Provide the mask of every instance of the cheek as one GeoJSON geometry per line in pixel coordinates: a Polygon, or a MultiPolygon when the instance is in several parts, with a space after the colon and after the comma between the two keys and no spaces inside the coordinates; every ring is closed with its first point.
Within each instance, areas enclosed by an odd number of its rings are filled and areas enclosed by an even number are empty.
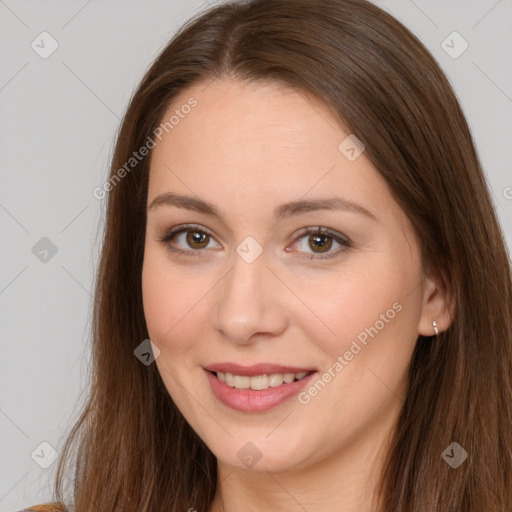
{"type": "Polygon", "coordinates": [[[320,370],[318,379],[305,388],[299,397],[299,403],[305,406],[304,415],[312,420],[331,424],[328,428],[335,438],[341,430],[350,437],[371,425],[382,422],[382,417],[398,403],[395,396],[400,395],[415,342],[415,324],[418,307],[416,299],[408,296],[411,290],[405,276],[398,271],[392,272],[393,264],[387,269],[384,263],[377,272],[368,267],[364,270],[325,281],[322,292],[315,288],[308,296],[308,304],[323,322],[316,318],[313,323],[310,316],[302,318],[300,328],[319,351],[320,370]],[[343,413],[332,415],[332,403],[343,413]],[[327,331],[324,322],[334,333],[327,331]]]}
{"type": "Polygon", "coordinates": [[[297,317],[301,323],[301,329],[309,334],[311,340],[316,340],[323,352],[335,357],[350,349],[352,341],[358,337],[364,346],[365,337],[370,339],[367,329],[374,333],[372,327],[376,326],[378,331],[391,330],[394,325],[399,323],[401,312],[397,311],[403,308],[405,283],[401,277],[385,271],[386,265],[382,261],[378,271],[369,267],[331,275],[317,281],[317,285],[301,286],[300,296],[305,297],[304,301],[310,312],[297,317]]]}
{"type": "Polygon", "coordinates": [[[142,292],[144,313],[150,339],[158,345],[161,350],[170,346],[171,342],[174,350],[187,349],[187,340],[195,339],[193,331],[196,322],[190,321],[193,315],[197,315],[200,305],[199,300],[202,295],[199,284],[195,282],[193,276],[189,276],[181,269],[178,273],[167,261],[163,261],[160,255],[150,251],[146,254],[142,272],[142,292]]]}

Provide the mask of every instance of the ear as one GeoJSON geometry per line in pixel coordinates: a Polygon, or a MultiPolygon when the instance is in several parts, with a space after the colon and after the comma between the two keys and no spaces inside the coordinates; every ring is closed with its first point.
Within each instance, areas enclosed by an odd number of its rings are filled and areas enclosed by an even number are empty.
{"type": "Polygon", "coordinates": [[[432,275],[424,279],[422,286],[422,310],[418,328],[418,333],[423,336],[427,337],[435,335],[433,324],[434,319],[436,321],[439,333],[443,332],[449,328],[453,321],[455,308],[454,305],[453,295],[448,288],[445,281],[441,275],[432,275]]]}

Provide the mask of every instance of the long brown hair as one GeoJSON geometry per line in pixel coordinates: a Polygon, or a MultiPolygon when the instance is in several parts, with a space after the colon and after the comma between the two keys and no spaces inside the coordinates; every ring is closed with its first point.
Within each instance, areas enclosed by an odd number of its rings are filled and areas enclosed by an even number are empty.
{"type": "MultiPolygon", "coordinates": [[[[452,326],[437,337],[418,337],[410,368],[409,385],[379,489],[382,512],[411,512],[442,511],[487,512],[512,510],[512,290],[510,261],[468,125],[453,90],[438,64],[419,40],[393,17],[366,0],[256,0],[221,4],[208,9],[185,24],[155,60],[133,96],[118,135],[110,172],[110,179],[152,135],[175,96],[192,84],[226,76],[245,81],[277,82],[322,100],[344,125],[366,144],[365,154],[387,182],[395,198],[419,235],[424,270],[441,276],[456,305],[452,326]],[[454,441],[466,450],[469,458],[455,470],[440,455],[454,441]]],[[[108,194],[104,238],[95,291],[90,392],[61,452],[56,479],[56,499],[76,512],[179,511],[208,511],[217,487],[216,458],[179,413],[163,384],[155,364],[144,366],[134,355],[135,348],[148,337],[142,305],[141,276],[144,249],[149,156],[112,186],[108,194]],[[63,491],[66,478],[74,476],[69,496],[63,491]]]]}

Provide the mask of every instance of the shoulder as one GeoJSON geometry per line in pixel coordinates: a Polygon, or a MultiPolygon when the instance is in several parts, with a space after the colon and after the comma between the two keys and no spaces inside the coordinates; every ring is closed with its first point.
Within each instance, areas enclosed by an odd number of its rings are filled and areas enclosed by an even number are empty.
{"type": "Polygon", "coordinates": [[[37,505],[31,506],[18,512],[67,512],[66,507],[62,503],[56,502],[48,503],[37,505]]]}

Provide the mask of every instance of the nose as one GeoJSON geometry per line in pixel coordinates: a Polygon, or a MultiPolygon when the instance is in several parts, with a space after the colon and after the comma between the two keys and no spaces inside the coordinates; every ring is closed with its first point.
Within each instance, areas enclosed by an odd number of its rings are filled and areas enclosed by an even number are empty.
{"type": "Polygon", "coordinates": [[[232,269],[218,285],[216,306],[213,310],[213,326],[223,337],[237,344],[250,344],[263,337],[271,338],[280,335],[285,331],[288,321],[285,304],[286,298],[283,285],[271,270],[267,267],[268,263],[263,252],[254,262],[249,263],[236,253],[233,257],[233,264],[232,269]]]}

